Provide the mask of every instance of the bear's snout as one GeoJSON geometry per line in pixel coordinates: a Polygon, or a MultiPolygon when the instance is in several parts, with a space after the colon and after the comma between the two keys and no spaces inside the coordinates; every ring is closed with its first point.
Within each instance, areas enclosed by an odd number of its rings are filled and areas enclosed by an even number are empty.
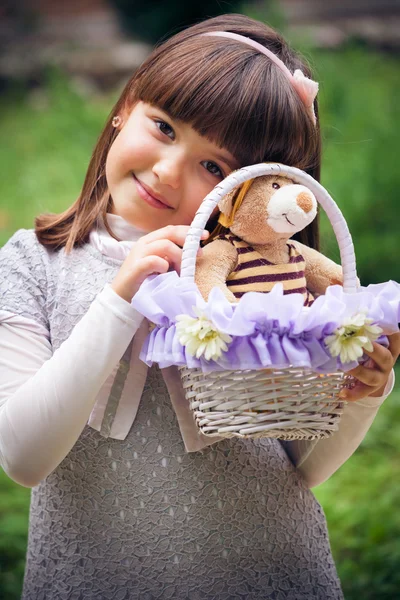
{"type": "Polygon", "coordinates": [[[266,206],[267,218],[267,223],[275,232],[292,234],[303,229],[314,219],[317,213],[317,202],[315,197],[311,190],[302,185],[296,184],[289,184],[282,187],[272,194],[269,199],[266,206]]]}
{"type": "Polygon", "coordinates": [[[313,209],[314,205],[313,200],[309,193],[303,191],[298,194],[298,195],[296,199],[296,202],[299,207],[306,213],[308,213],[313,209]]]}

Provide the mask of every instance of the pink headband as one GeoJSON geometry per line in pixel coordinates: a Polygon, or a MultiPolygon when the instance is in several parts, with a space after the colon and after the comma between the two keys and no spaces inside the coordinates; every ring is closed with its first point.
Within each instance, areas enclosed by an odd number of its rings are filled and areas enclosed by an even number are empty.
{"type": "Polygon", "coordinates": [[[217,36],[230,38],[248,44],[271,59],[275,65],[283,71],[300,97],[313,121],[316,125],[316,117],[313,104],[318,91],[318,83],[306,77],[301,70],[296,69],[293,75],[283,62],[272,52],[259,43],[247,37],[230,32],[220,31],[213,31],[200,34],[206,36],[217,36]]]}

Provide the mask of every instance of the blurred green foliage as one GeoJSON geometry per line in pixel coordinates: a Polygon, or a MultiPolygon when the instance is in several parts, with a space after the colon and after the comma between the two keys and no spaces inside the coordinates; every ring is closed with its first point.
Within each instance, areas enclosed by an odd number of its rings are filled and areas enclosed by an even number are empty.
{"type": "MultiPolygon", "coordinates": [[[[320,83],[320,106],[324,143],[324,155],[322,181],[342,209],[354,239],[361,279],[364,284],[392,279],[400,281],[400,265],[397,259],[397,197],[400,186],[400,172],[396,163],[400,119],[398,99],[400,95],[399,60],[354,47],[335,52],[304,50],[316,67],[316,78],[320,83]]],[[[61,75],[50,72],[46,88],[29,92],[16,88],[0,101],[0,129],[2,136],[0,155],[2,174],[0,181],[0,247],[19,228],[32,228],[34,216],[45,211],[59,212],[72,203],[79,193],[94,143],[118,93],[88,101],[61,75]]],[[[400,432],[396,424],[400,418],[400,392],[396,391],[382,407],[374,424],[355,456],[315,492],[327,515],[333,551],[347,600],[391,600],[400,597],[400,518],[397,508],[400,502],[400,432]]],[[[29,490],[19,487],[0,472],[0,598],[19,599],[23,569],[28,517],[29,490]]],[[[330,225],[322,218],[324,251],[338,262],[339,255],[330,225]]]]}
{"type": "Polygon", "coordinates": [[[17,485],[5,475],[0,468],[0,598],[6,600],[18,600],[20,596],[24,571],[27,536],[30,490],[17,485]]]}
{"type": "MultiPolygon", "coordinates": [[[[397,510],[400,500],[400,431],[398,425],[400,418],[400,389],[396,389],[381,407],[371,429],[354,455],[326,482],[313,490],[324,509],[327,518],[332,549],[342,583],[346,600],[394,600],[400,597],[400,514],[397,510]]],[[[400,375],[400,368],[397,368],[397,379],[400,375]]]]}
{"type": "Polygon", "coordinates": [[[67,208],[79,195],[92,150],[103,123],[115,99],[115,92],[112,97],[91,98],[90,102],[74,90],[62,75],[51,70],[48,74],[46,88],[36,88],[27,95],[21,87],[16,87],[0,101],[0,124],[2,139],[0,150],[0,163],[2,167],[2,176],[0,180],[0,247],[16,229],[33,227],[33,217],[42,212],[59,212],[67,208]]]}
{"type": "MultiPolygon", "coordinates": [[[[400,118],[400,62],[398,58],[376,54],[361,48],[350,47],[337,53],[319,51],[313,62],[317,65],[316,76],[321,85],[319,97],[324,145],[322,182],[339,205],[348,223],[355,244],[359,276],[364,285],[393,279],[400,282],[400,263],[397,257],[398,239],[397,215],[399,210],[400,170],[398,166],[398,157],[400,118]]],[[[328,248],[332,248],[333,235],[330,225],[324,221],[322,238],[329,239],[328,248]]]]}

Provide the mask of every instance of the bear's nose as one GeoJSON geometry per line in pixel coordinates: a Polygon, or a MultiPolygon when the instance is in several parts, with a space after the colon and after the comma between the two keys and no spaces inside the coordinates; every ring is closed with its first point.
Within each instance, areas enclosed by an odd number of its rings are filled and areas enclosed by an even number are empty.
{"type": "Polygon", "coordinates": [[[303,191],[301,192],[300,192],[296,198],[297,205],[306,213],[310,212],[311,211],[313,207],[313,203],[312,199],[310,195],[303,191]]]}

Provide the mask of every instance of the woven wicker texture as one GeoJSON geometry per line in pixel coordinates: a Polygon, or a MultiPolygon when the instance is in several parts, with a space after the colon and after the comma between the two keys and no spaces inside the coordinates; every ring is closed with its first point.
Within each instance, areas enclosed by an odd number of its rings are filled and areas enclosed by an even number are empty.
{"type": "Polygon", "coordinates": [[[197,423],[202,432],[208,435],[223,435],[227,437],[270,437],[289,440],[298,439],[317,439],[326,437],[336,430],[344,404],[335,398],[343,381],[342,373],[323,375],[304,369],[264,370],[256,371],[234,371],[216,372],[204,374],[200,369],[189,369],[183,366],[180,370],[186,396],[189,401],[197,423]]]}

